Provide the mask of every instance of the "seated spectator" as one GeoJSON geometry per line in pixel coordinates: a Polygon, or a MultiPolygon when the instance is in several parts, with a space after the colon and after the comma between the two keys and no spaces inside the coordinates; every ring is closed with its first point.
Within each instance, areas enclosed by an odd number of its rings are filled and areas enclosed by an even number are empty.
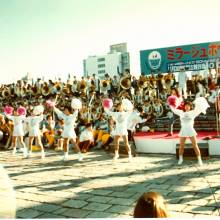
{"type": "Polygon", "coordinates": [[[96,122],[94,126],[94,130],[93,134],[96,141],[96,148],[99,149],[108,142],[108,141],[110,137],[110,132],[108,120],[106,120],[103,114],[101,114],[98,121],[96,122]]]}
{"type": "Polygon", "coordinates": [[[55,122],[52,117],[52,115],[47,115],[46,120],[43,127],[43,135],[47,141],[47,143],[45,147],[49,147],[53,146],[54,142],[54,132],[55,122]]]}
{"type": "Polygon", "coordinates": [[[152,118],[153,112],[153,108],[150,101],[145,100],[144,103],[143,107],[144,115],[145,118],[152,118]]]}
{"type": "Polygon", "coordinates": [[[1,142],[5,149],[8,149],[10,146],[12,138],[13,124],[10,120],[6,118],[2,115],[0,113],[0,130],[2,135],[1,139],[0,143],[1,142]]]}
{"type": "Polygon", "coordinates": [[[64,121],[65,120],[62,119],[58,120],[57,126],[56,124],[55,126],[55,135],[54,137],[56,146],[55,150],[63,150],[63,143],[64,139],[62,138],[62,134],[64,126],[64,121]]]}
{"type": "Polygon", "coordinates": [[[163,106],[160,99],[155,99],[152,106],[153,106],[153,115],[157,118],[162,116],[164,111],[163,106]]]}
{"type": "Polygon", "coordinates": [[[134,211],[134,218],[164,218],[169,217],[169,214],[167,208],[166,203],[162,195],[156,192],[146,192],[139,198],[136,204],[134,211]]]}

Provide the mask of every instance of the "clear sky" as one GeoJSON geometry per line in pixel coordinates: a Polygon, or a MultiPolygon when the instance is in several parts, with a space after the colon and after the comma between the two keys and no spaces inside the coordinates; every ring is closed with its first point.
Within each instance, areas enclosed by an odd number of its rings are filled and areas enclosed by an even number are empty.
{"type": "Polygon", "coordinates": [[[134,74],[140,74],[139,50],[155,48],[213,41],[220,41],[220,0],[0,0],[0,83],[7,83],[17,79],[29,72],[35,77],[53,78],[56,76],[66,78],[69,73],[73,75],[81,76],[83,72],[82,60],[90,55],[101,55],[107,53],[111,44],[127,42],[131,60],[131,72],[134,74]]]}

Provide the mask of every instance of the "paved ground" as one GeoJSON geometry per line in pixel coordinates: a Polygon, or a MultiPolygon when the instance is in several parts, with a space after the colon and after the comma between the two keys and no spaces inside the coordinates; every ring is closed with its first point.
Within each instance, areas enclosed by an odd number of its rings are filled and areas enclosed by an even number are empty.
{"type": "Polygon", "coordinates": [[[85,158],[83,162],[78,162],[77,155],[72,153],[68,162],[61,161],[61,152],[56,152],[52,151],[48,152],[44,160],[40,159],[40,155],[37,151],[30,159],[22,159],[22,153],[14,156],[9,151],[1,151],[0,163],[4,166],[10,177],[16,193],[17,218],[108,218],[121,217],[131,218],[134,206],[138,197],[145,191],[157,191],[162,193],[168,202],[171,213],[173,217],[182,217],[219,216],[220,206],[220,158],[211,158],[205,161],[203,167],[196,167],[196,160],[186,160],[182,166],[176,166],[176,159],[174,155],[156,155],[142,154],[135,157],[133,161],[129,163],[126,157],[122,157],[116,162],[112,162],[112,155],[102,151],[96,151],[85,154],[85,158]]]}

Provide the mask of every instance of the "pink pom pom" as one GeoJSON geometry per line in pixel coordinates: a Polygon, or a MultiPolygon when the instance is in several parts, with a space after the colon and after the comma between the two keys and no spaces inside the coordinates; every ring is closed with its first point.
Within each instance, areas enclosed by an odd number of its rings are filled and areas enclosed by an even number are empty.
{"type": "Polygon", "coordinates": [[[5,106],[4,109],[4,113],[8,115],[12,115],[13,113],[13,109],[14,111],[13,107],[7,106],[5,106]]]}
{"type": "Polygon", "coordinates": [[[47,100],[46,103],[47,106],[53,108],[51,107],[55,107],[55,102],[50,101],[52,100],[47,100]]]}
{"type": "Polygon", "coordinates": [[[20,115],[26,115],[26,109],[24,107],[20,106],[17,110],[18,115],[22,116],[20,115]]]}
{"type": "Polygon", "coordinates": [[[107,98],[105,99],[104,99],[102,103],[103,107],[107,109],[111,109],[113,105],[113,103],[112,99],[107,98]]]}
{"type": "Polygon", "coordinates": [[[167,101],[168,105],[173,106],[171,107],[177,108],[180,103],[178,101],[178,97],[171,95],[173,96],[169,96],[167,99],[167,101]]]}

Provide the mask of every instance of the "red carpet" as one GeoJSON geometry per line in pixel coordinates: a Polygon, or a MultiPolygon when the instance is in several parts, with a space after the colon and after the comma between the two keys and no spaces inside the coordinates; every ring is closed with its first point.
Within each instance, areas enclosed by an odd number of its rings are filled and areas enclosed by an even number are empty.
{"type": "MultiPolygon", "coordinates": [[[[138,132],[133,135],[136,137],[142,137],[150,139],[179,139],[179,135],[178,137],[179,132],[175,132],[173,136],[170,136],[166,137],[167,133],[168,132],[138,132]]],[[[206,138],[208,139],[209,138],[214,139],[214,138],[217,134],[217,132],[212,132],[206,131],[208,132],[201,131],[203,132],[197,132],[198,135],[197,136],[198,139],[202,139],[206,138]]]]}

